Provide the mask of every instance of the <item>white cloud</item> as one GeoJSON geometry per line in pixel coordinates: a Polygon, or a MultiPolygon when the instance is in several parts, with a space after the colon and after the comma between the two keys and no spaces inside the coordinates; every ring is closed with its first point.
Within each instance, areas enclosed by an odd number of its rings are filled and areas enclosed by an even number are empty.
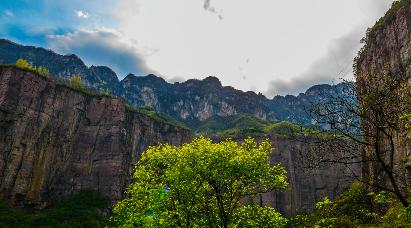
{"type": "Polygon", "coordinates": [[[89,13],[86,12],[81,10],[76,10],[75,13],[77,17],[84,19],[88,19],[89,17],[89,13]]]}
{"type": "Polygon", "coordinates": [[[367,26],[371,26],[378,17],[383,15],[391,1],[381,0],[314,0],[310,1],[302,0],[289,1],[279,0],[196,0],[119,0],[115,13],[117,20],[117,29],[129,39],[138,41],[138,50],[152,53],[145,58],[148,67],[170,78],[203,78],[210,75],[218,76],[224,85],[230,85],[243,90],[265,91],[266,96],[278,93],[299,92],[316,83],[329,82],[337,78],[350,76],[352,58],[359,47],[359,41],[364,34],[367,26]],[[215,17],[216,13],[225,16],[223,21],[215,17]]]}

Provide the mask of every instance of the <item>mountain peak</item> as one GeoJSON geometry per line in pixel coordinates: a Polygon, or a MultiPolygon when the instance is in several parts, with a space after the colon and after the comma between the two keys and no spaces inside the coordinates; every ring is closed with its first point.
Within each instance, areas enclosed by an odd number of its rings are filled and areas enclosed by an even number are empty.
{"type": "Polygon", "coordinates": [[[325,91],[329,91],[334,87],[328,84],[321,84],[319,85],[315,85],[306,90],[306,95],[318,95],[325,92],[325,91]]]}
{"type": "Polygon", "coordinates": [[[213,85],[221,87],[222,86],[221,82],[217,77],[213,76],[209,76],[205,78],[201,81],[203,82],[210,85],[213,85]]]}

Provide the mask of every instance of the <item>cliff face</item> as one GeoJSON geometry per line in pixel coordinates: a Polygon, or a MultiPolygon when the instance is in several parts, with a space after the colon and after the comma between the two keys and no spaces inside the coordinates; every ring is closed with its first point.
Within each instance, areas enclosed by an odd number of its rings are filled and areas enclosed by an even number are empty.
{"type": "Polygon", "coordinates": [[[42,208],[52,201],[79,191],[83,189],[93,189],[102,193],[113,202],[122,198],[125,186],[129,183],[133,166],[138,159],[142,151],[149,146],[161,143],[180,144],[191,139],[191,134],[189,130],[165,123],[159,122],[145,115],[126,111],[123,99],[104,97],[91,97],[58,84],[34,74],[11,67],[0,67],[0,196],[9,200],[13,205],[42,208]]]}
{"type": "MultiPolygon", "coordinates": [[[[287,216],[294,216],[300,213],[312,211],[317,203],[327,196],[331,199],[333,199],[348,188],[356,179],[356,176],[352,173],[359,174],[362,167],[358,164],[347,165],[334,163],[326,164],[318,164],[311,160],[317,161],[320,157],[317,153],[319,143],[325,146],[324,142],[321,142],[316,139],[312,139],[300,137],[277,135],[272,134],[265,137],[258,138],[257,140],[261,140],[268,138],[271,142],[274,149],[270,157],[270,163],[275,164],[282,163],[287,172],[287,179],[289,186],[284,190],[265,193],[249,199],[253,202],[263,206],[270,206],[287,216]]],[[[334,144],[329,148],[335,148],[338,144],[334,144]]],[[[347,143],[345,142],[332,142],[335,143],[347,143]]]]}
{"type": "MultiPolygon", "coordinates": [[[[130,180],[133,166],[138,160],[141,154],[148,146],[160,143],[180,144],[191,139],[191,131],[173,125],[157,121],[147,116],[137,113],[125,111],[123,98],[92,97],[31,73],[12,67],[0,67],[0,197],[7,199],[16,206],[42,208],[55,200],[85,189],[93,189],[102,193],[113,202],[122,199],[125,188],[130,180]]],[[[298,211],[312,210],[314,204],[325,196],[334,197],[346,188],[354,179],[344,166],[338,166],[309,169],[303,167],[305,158],[299,155],[311,153],[309,145],[294,137],[271,135],[269,137],[275,148],[270,160],[274,164],[283,163],[288,172],[289,189],[264,194],[253,199],[256,203],[272,206],[287,215],[293,215],[298,211]]],[[[263,140],[265,136],[257,140],[263,140]]]]}
{"type": "MultiPolygon", "coordinates": [[[[369,95],[385,86],[396,83],[401,83],[411,86],[411,2],[407,0],[403,0],[394,3],[391,9],[387,12],[385,16],[378,21],[374,27],[370,29],[365,39],[366,43],[355,61],[356,67],[355,71],[357,79],[357,92],[362,107],[366,103],[369,95]]],[[[394,97],[388,105],[382,102],[378,105],[390,121],[396,124],[400,123],[396,129],[388,131],[392,136],[393,141],[392,146],[387,138],[380,137],[381,148],[387,152],[384,156],[385,162],[391,166],[399,179],[400,188],[405,188],[411,184],[411,131],[403,126],[400,122],[401,116],[411,112],[411,96],[403,94],[393,90],[391,92],[399,94],[389,94],[394,97]],[[394,155],[390,158],[388,153],[394,147],[394,155]]],[[[364,175],[371,175],[375,178],[381,177],[381,167],[375,163],[368,163],[364,170],[364,175]]],[[[368,139],[371,143],[379,135],[375,132],[368,139]]],[[[372,129],[370,125],[364,124],[367,129],[372,129]]],[[[366,153],[370,153],[370,149],[365,147],[366,153]]]]}

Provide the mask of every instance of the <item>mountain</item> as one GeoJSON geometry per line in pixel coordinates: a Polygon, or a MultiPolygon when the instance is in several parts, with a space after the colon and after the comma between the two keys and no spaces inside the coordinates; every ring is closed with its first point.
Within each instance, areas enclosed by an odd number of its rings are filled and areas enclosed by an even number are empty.
{"type": "MultiPolygon", "coordinates": [[[[147,147],[164,143],[178,145],[191,140],[192,134],[189,130],[165,121],[154,115],[151,109],[135,111],[126,107],[124,99],[87,93],[70,87],[50,78],[46,78],[29,71],[10,66],[0,66],[0,210],[2,200],[13,206],[38,209],[46,208],[67,197],[86,190],[94,190],[109,200],[110,206],[125,196],[124,190],[132,178],[132,170],[142,153],[147,147]]],[[[316,202],[326,195],[332,198],[343,191],[353,180],[345,166],[339,165],[309,169],[303,167],[303,162],[310,160],[305,157],[313,149],[311,144],[304,142],[318,139],[295,136],[286,132],[270,131],[268,134],[256,137],[257,142],[268,138],[275,149],[269,158],[272,164],[282,163],[286,169],[290,188],[284,191],[273,191],[249,198],[249,200],[273,207],[287,215],[293,215],[299,211],[311,210],[316,202]]],[[[216,117],[216,127],[224,120],[228,128],[263,128],[270,123],[251,115],[244,114],[237,117],[216,117]]],[[[235,138],[240,142],[242,138],[235,138]]]]}
{"type": "Polygon", "coordinates": [[[82,60],[75,55],[61,55],[49,50],[37,47],[20,45],[5,39],[0,39],[0,63],[7,64],[13,63],[19,58],[23,58],[37,66],[44,66],[48,68],[52,76],[68,80],[74,74],[79,75],[87,85],[98,90],[108,89],[112,95],[123,97],[130,104],[136,106],[147,106],[152,107],[158,112],[163,113],[176,119],[195,129],[202,123],[214,117],[226,117],[244,114],[251,115],[267,121],[281,121],[285,120],[304,125],[310,125],[314,123],[307,110],[317,102],[326,99],[342,92],[346,84],[342,83],[335,85],[317,85],[298,95],[277,96],[270,100],[261,94],[257,94],[251,91],[245,92],[229,86],[223,86],[217,77],[208,77],[202,80],[191,79],[181,83],[169,83],[162,78],[151,74],[146,76],[137,76],[130,74],[120,81],[115,73],[107,66],[86,66],[82,60]]]}

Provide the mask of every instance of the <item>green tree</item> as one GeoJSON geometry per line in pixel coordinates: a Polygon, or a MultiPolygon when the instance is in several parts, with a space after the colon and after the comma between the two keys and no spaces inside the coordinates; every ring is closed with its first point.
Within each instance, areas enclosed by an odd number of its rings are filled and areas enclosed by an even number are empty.
{"type": "Polygon", "coordinates": [[[199,137],[190,142],[179,147],[166,144],[149,148],[142,156],[135,169],[134,177],[135,181],[130,185],[127,192],[131,197],[120,202],[114,207],[110,225],[128,227],[264,227],[281,227],[288,221],[273,209],[260,207],[256,205],[248,205],[244,203],[244,197],[287,187],[285,171],[281,165],[272,166],[268,161],[268,157],[272,150],[271,145],[268,141],[263,141],[259,145],[250,137],[240,144],[231,140],[214,143],[209,138],[199,137]]]}
{"type": "Polygon", "coordinates": [[[402,148],[407,145],[406,139],[411,136],[409,113],[411,113],[411,85],[398,80],[406,73],[395,74],[386,72],[377,83],[370,83],[359,77],[355,83],[349,83],[347,89],[339,96],[331,97],[325,102],[320,102],[311,111],[311,116],[318,124],[330,126],[331,131],[338,133],[335,138],[321,142],[314,142],[316,149],[312,160],[315,167],[325,163],[347,165],[351,170],[354,164],[361,164],[362,174],[352,172],[354,177],[366,184],[374,191],[387,191],[393,193],[405,207],[410,206],[407,196],[411,187],[407,173],[407,160],[402,159],[405,155],[402,148]],[[345,145],[337,144],[327,148],[326,144],[333,140],[345,140],[345,145]]]}

